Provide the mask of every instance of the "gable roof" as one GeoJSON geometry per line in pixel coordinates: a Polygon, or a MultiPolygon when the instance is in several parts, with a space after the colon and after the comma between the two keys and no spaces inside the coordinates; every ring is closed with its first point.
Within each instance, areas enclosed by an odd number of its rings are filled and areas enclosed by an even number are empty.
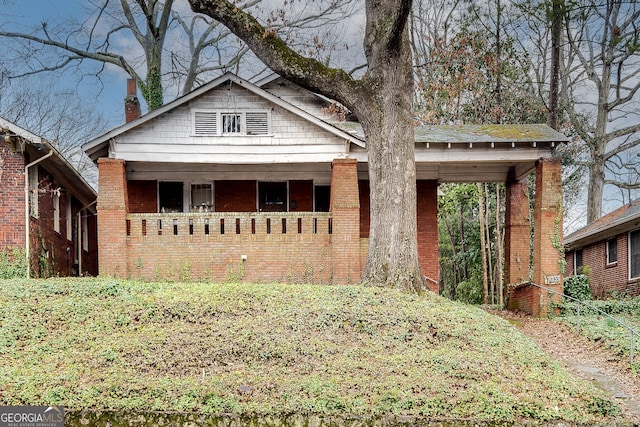
{"type": "Polygon", "coordinates": [[[619,208],[607,214],[595,221],[565,237],[565,248],[568,250],[574,250],[596,242],[601,241],[625,232],[630,231],[640,226],[640,199],[636,199],[630,203],[619,208]]]}
{"type": "Polygon", "coordinates": [[[51,144],[43,138],[1,117],[0,118],[0,134],[14,136],[20,139],[17,143],[21,145],[17,148],[28,154],[30,161],[35,161],[46,156],[51,152],[50,156],[42,160],[40,165],[50,173],[57,182],[72,192],[75,197],[85,206],[91,205],[97,198],[97,194],[75,167],[71,165],[63,155],[51,144]]]}
{"type": "Polygon", "coordinates": [[[229,82],[236,84],[302,118],[317,125],[323,129],[352,143],[364,148],[366,145],[364,140],[329,123],[305,111],[232,73],[228,72],[210,82],[167,104],[136,119],[117,127],[97,138],[84,144],[82,148],[93,161],[108,154],[108,146],[110,140],[132,129],[180,106],[189,102],[207,92],[229,82]]]}

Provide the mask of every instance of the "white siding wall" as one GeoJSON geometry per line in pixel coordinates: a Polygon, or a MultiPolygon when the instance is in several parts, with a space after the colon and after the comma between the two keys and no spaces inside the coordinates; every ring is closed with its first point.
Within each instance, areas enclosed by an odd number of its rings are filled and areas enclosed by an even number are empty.
{"type": "Polygon", "coordinates": [[[130,161],[147,161],[213,163],[279,163],[322,162],[331,161],[345,151],[345,144],[343,140],[302,118],[237,85],[232,85],[230,89],[226,87],[209,92],[185,105],[164,114],[118,137],[114,156],[130,161]],[[192,136],[192,109],[203,109],[237,111],[256,110],[271,110],[271,136],[192,136]]]}

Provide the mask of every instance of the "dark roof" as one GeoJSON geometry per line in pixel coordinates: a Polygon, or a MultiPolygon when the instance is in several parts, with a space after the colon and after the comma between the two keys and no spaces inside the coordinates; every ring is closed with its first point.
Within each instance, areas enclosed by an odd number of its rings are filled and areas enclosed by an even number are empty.
{"type": "Polygon", "coordinates": [[[565,247],[569,250],[580,248],[592,243],[603,240],[634,229],[640,227],[640,199],[636,199],[630,203],[619,208],[607,214],[595,221],[565,237],[565,247]]]}

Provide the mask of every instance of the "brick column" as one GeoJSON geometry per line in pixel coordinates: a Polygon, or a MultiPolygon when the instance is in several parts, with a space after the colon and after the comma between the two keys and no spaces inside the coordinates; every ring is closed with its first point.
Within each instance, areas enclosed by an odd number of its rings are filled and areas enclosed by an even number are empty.
{"type": "MultiPolygon", "coordinates": [[[[534,263],[533,282],[560,292],[563,290],[561,271],[561,263],[564,259],[562,248],[563,229],[561,162],[556,159],[540,159],[536,166],[536,186],[534,216],[534,246],[533,259],[534,263]]],[[[546,317],[552,300],[561,300],[558,296],[550,297],[548,292],[535,287],[532,290],[532,316],[546,317]]]]}
{"type": "Polygon", "coordinates": [[[353,159],[334,159],[332,166],[332,172],[330,201],[332,216],[332,242],[333,284],[359,283],[361,273],[359,249],[360,227],[360,208],[358,186],[357,161],[353,159]]]}
{"type": "Polygon", "coordinates": [[[11,250],[19,248],[25,249],[26,225],[25,216],[25,180],[24,171],[26,163],[24,154],[15,152],[12,146],[0,139],[0,218],[0,251],[11,250]]]}
{"type": "Polygon", "coordinates": [[[433,291],[439,293],[439,268],[438,245],[438,211],[437,190],[438,184],[436,180],[417,180],[416,184],[417,188],[417,225],[418,251],[422,274],[426,277],[427,286],[433,291]]]}
{"type": "Polygon", "coordinates": [[[127,277],[127,251],[126,218],[128,210],[128,200],[125,161],[120,159],[100,158],[98,162],[99,174],[99,190],[97,206],[98,230],[99,274],[124,278],[127,277]]]}
{"type": "Polygon", "coordinates": [[[513,171],[510,171],[506,185],[505,230],[505,278],[506,284],[518,284],[529,281],[530,275],[530,251],[531,247],[530,236],[529,199],[527,192],[527,187],[526,183],[515,180],[513,171]]]}

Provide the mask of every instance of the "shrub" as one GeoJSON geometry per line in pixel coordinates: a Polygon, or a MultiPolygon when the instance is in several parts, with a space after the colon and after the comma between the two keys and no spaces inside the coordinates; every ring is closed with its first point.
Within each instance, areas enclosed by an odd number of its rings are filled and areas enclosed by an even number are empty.
{"type": "Polygon", "coordinates": [[[482,283],[472,279],[461,282],[457,285],[456,290],[456,300],[469,304],[481,304],[483,295],[482,292],[482,283]]]}
{"type": "Polygon", "coordinates": [[[571,297],[582,301],[587,300],[591,300],[592,296],[589,284],[588,276],[584,274],[579,274],[565,278],[564,283],[564,293],[571,297]]]}

